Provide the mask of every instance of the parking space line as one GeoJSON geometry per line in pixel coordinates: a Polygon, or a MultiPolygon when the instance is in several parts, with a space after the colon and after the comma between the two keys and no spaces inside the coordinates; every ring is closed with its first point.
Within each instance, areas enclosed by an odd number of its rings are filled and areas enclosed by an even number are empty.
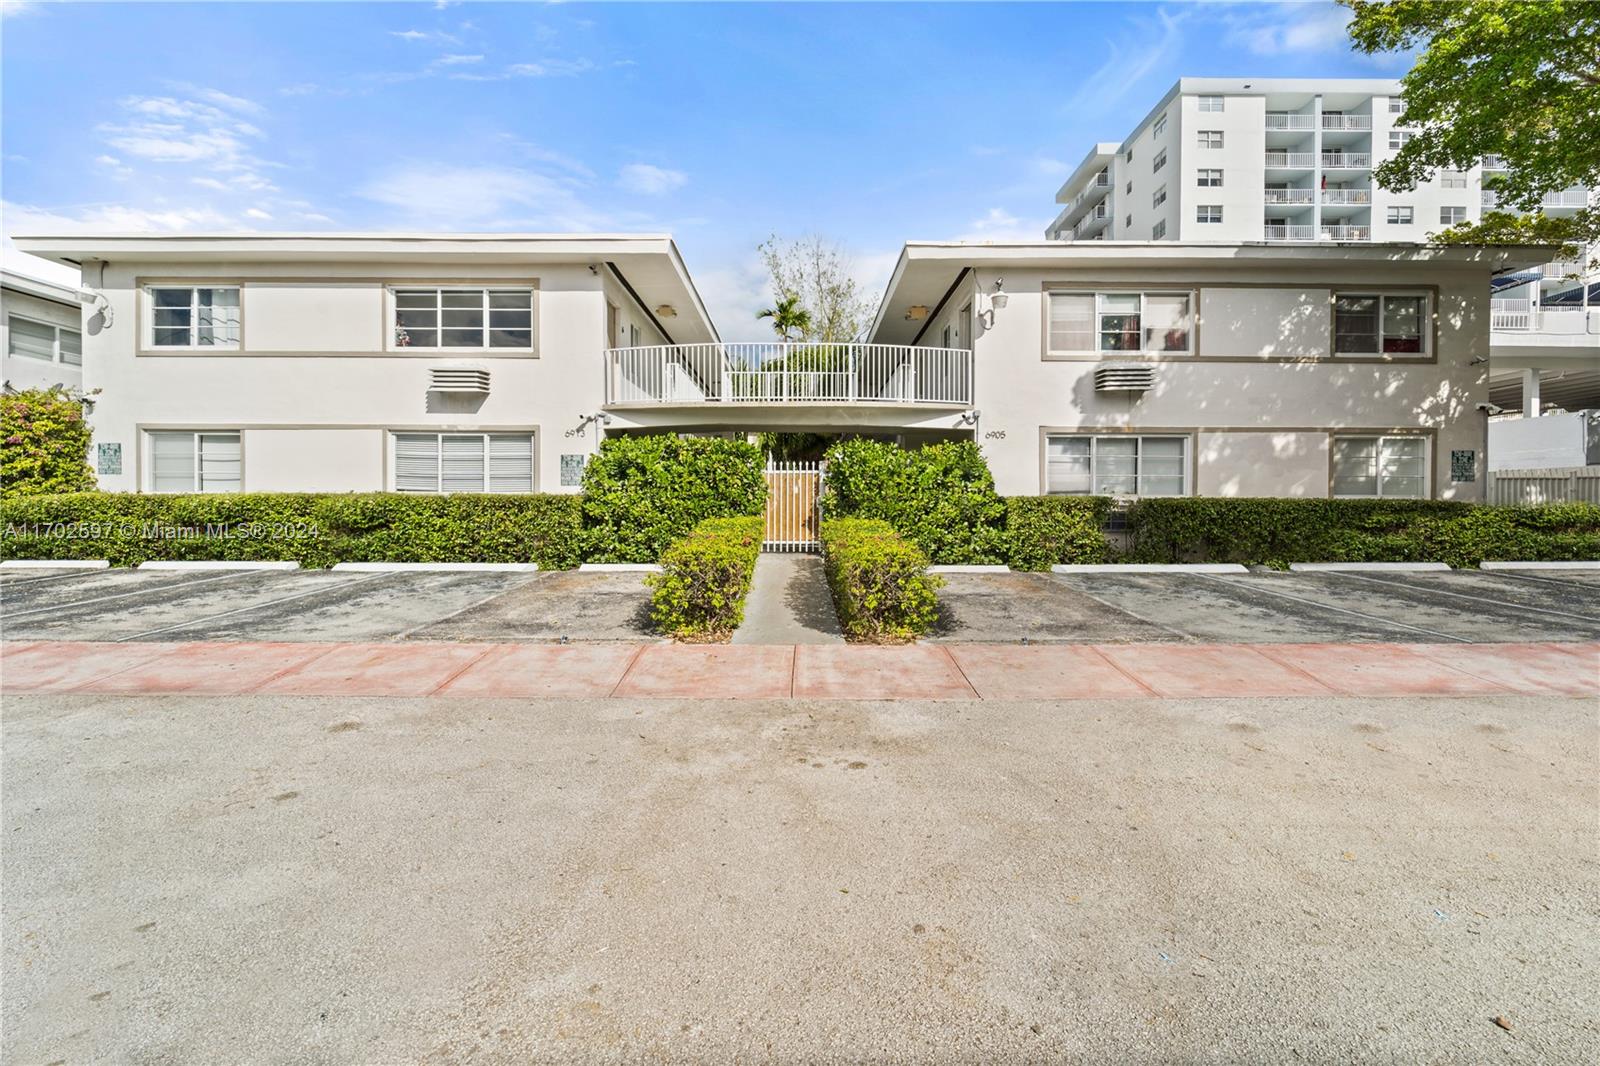
{"type": "MultiPolygon", "coordinates": [[[[1258,591],[1321,609],[1360,618],[1383,625],[1407,630],[1460,643],[1468,644],[1477,643],[1469,639],[1447,634],[1369,614],[1323,603],[1279,590],[1262,587],[1258,591]]],[[[1219,582],[1231,586],[1238,587],[1241,582],[1211,575],[1195,575],[1205,579],[1219,582]]],[[[1263,582],[1275,580],[1271,578],[1263,578],[1263,582]]]]}
{"type": "MultiPolygon", "coordinates": [[[[518,587],[528,582],[521,582],[497,590],[484,598],[473,602],[447,615],[414,626],[390,638],[397,642],[407,640],[418,632],[444,623],[462,614],[482,606],[518,587]]],[[[530,580],[536,580],[539,575],[535,574],[530,580]]]]}
{"type": "Polygon", "coordinates": [[[121,643],[198,626],[224,618],[231,617],[288,602],[332,591],[343,591],[396,575],[385,573],[368,578],[337,584],[325,584],[321,587],[201,618],[188,620],[175,624],[119,638],[116,642],[121,643]]]}
{"type": "Polygon", "coordinates": [[[1373,583],[1420,592],[1426,595],[1437,595],[1454,597],[1511,609],[1521,612],[1530,612],[1548,615],[1570,621],[1593,622],[1600,622],[1600,617],[1596,617],[1572,614],[1534,607],[1510,604],[1505,601],[1442,589],[1424,589],[1369,574],[1360,574],[1348,572],[1328,572],[1340,577],[1368,581],[1373,583]]]}
{"type": "Polygon", "coordinates": [[[1516,581],[1527,581],[1564,588],[1585,591],[1593,591],[1600,589],[1598,585],[1582,582],[1570,581],[1538,575],[1531,574],[1524,571],[1501,570],[1480,571],[1478,572],[1498,578],[1506,578],[1516,581]]]}
{"type": "Polygon", "coordinates": [[[1061,582],[1064,586],[1089,598],[1111,609],[1152,627],[1173,635],[1186,642],[1193,642],[1196,638],[1189,634],[1149,619],[1115,603],[1095,595],[1077,585],[1061,582]]]}
{"type": "Polygon", "coordinates": [[[7,612],[5,620],[10,621],[34,615],[64,611],[79,607],[140,595],[145,595],[155,591],[177,588],[188,588],[197,585],[228,580],[234,580],[260,572],[240,571],[214,576],[175,581],[84,600],[52,605],[20,612],[7,612]]]}
{"type": "Polygon", "coordinates": [[[39,583],[88,578],[105,574],[113,571],[105,569],[78,569],[69,572],[29,577],[13,577],[12,574],[26,573],[26,571],[8,571],[5,580],[0,580],[0,593],[7,589],[35,584],[39,583]]]}

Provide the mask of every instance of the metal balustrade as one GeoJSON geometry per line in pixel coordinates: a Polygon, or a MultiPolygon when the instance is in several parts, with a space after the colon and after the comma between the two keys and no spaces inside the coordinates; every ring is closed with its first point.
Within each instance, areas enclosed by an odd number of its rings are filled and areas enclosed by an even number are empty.
{"type": "Polygon", "coordinates": [[[1372,129],[1371,117],[1367,115],[1342,115],[1322,114],[1321,119],[1321,126],[1323,130],[1366,131],[1372,129]]]}
{"type": "Polygon", "coordinates": [[[1301,130],[1308,131],[1313,129],[1314,121],[1312,115],[1287,112],[1267,112],[1265,118],[1265,129],[1270,130],[1301,130]]]}
{"type": "Polygon", "coordinates": [[[1323,239],[1342,241],[1369,241],[1371,237],[1370,226],[1335,226],[1323,225],[1320,230],[1320,234],[1323,239]]]}
{"type": "Polygon", "coordinates": [[[1269,168],[1302,168],[1309,169],[1314,165],[1315,159],[1314,153],[1306,152],[1270,152],[1265,152],[1265,160],[1264,165],[1269,168]]]}
{"type": "Polygon", "coordinates": [[[1308,225],[1269,226],[1264,227],[1265,240],[1270,241],[1310,241],[1316,238],[1316,227],[1308,225]]]}
{"type": "Polygon", "coordinates": [[[1321,191],[1321,201],[1328,205],[1362,205],[1369,204],[1371,200],[1370,190],[1362,189],[1326,189],[1321,191]]]}
{"type": "Polygon", "coordinates": [[[1321,156],[1321,166],[1326,169],[1365,169],[1370,167],[1371,157],[1369,153],[1325,153],[1321,156]]]}
{"type": "Polygon", "coordinates": [[[1264,201],[1268,204],[1297,204],[1308,205],[1314,202],[1315,191],[1311,189],[1289,188],[1291,189],[1264,189],[1264,201]]]}
{"type": "Polygon", "coordinates": [[[730,403],[773,404],[970,405],[973,394],[973,366],[971,350],[877,344],[756,342],[653,346],[607,350],[606,404],[692,405],[730,403]]]}

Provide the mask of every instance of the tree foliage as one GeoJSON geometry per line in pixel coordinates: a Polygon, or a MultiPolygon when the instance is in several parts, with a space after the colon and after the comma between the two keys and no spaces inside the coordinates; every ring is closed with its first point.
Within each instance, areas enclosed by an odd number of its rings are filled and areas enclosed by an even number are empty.
{"type": "Polygon", "coordinates": [[[97,482],[87,460],[92,433],[86,421],[84,399],[76,393],[57,387],[49,389],[26,390],[6,395],[0,401],[0,494],[11,496],[76,492],[94,489],[97,482]]]}
{"type": "MultiPolygon", "coordinates": [[[[1394,157],[1377,168],[1375,176],[1384,189],[1407,191],[1442,168],[1467,169],[1487,155],[1501,156],[1508,170],[1490,183],[1503,205],[1517,212],[1535,212],[1544,194],[1575,186],[1600,186],[1600,4],[1553,0],[1538,3],[1489,0],[1438,3],[1427,0],[1339,0],[1354,12],[1349,31],[1355,48],[1367,53],[1423,49],[1401,85],[1405,108],[1398,121],[1419,131],[1394,157]]],[[[1543,219],[1501,211],[1491,212],[1480,222],[1457,225],[1437,237],[1451,243],[1588,243],[1600,238],[1600,212],[1590,206],[1569,219],[1543,219]]]]}
{"type": "Polygon", "coordinates": [[[770,277],[773,289],[780,299],[793,296],[809,314],[809,320],[799,336],[804,341],[843,342],[855,340],[864,334],[870,323],[871,304],[852,275],[850,262],[839,245],[815,234],[791,240],[773,235],[757,247],[770,277]]]}
{"type": "Polygon", "coordinates": [[[798,339],[804,339],[812,327],[811,313],[802,306],[798,294],[792,293],[781,293],[773,306],[757,312],[757,319],[770,319],[774,331],[784,343],[798,339]]]}

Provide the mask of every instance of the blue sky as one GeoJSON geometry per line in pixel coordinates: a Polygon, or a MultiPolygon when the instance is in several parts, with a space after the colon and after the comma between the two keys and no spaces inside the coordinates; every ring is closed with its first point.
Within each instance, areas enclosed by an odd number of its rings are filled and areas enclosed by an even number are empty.
{"type": "MultiPolygon", "coordinates": [[[[754,246],[769,234],[818,233],[841,242],[875,299],[903,240],[1037,238],[1054,213],[1053,192],[1095,140],[1120,138],[1178,76],[1397,76],[1397,61],[1351,54],[1342,30],[1347,15],[1333,4],[601,4],[421,3],[59,4],[4,2],[0,186],[5,234],[71,229],[228,231],[414,229],[673,233],[726,339],[764,336],[752,313],[767,297],[754,246]]],[[[6,265],[40,275],[51,269],[6,247],[6,265]]]]}

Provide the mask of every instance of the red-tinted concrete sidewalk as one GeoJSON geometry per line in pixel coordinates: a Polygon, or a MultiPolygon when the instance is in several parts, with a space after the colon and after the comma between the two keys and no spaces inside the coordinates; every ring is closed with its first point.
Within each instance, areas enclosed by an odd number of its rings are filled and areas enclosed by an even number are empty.
{"type": "Polygon", "coordinates": [[[140,694],[505,697],[620,697],[694,699],[809,698],[868,700],[1155,698],[1310,696],[1320,695],[1405,696],[1508,694],[1587,696],[1600,695],[1600,643],[1479,644],[1097,645],[948,645],[874,646],[425,644],[163,643],[9,643],[0,650],[0,685],[8,692],[140,694]]]}

